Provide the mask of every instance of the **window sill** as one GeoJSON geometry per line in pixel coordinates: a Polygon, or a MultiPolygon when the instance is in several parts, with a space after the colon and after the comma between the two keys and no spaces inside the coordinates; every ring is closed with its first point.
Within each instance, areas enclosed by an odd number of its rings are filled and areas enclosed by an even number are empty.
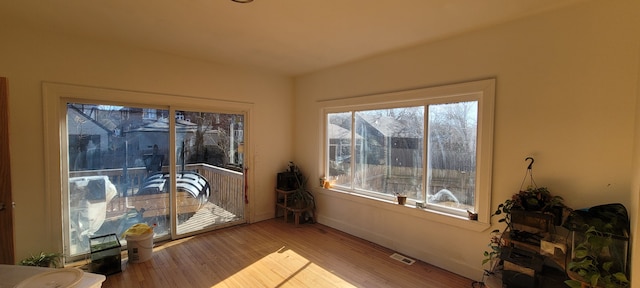
{"type": "Polygon", "coordinates": [[[409,205],[400,205],[395,202],[384,200],[363,195],[340,190],[332,188],[328,189],[318,188],[315,192],[327,197],[355,202],[361,205],[365,205],[394,212],[399,213],[429,221],[437,222],[457,227],[463,229],[476,232],[481,232],[490,228],[490,224],[478,221],[468,219],[468,218],[450,214],[426,208],[419,208],[409,205]]]}

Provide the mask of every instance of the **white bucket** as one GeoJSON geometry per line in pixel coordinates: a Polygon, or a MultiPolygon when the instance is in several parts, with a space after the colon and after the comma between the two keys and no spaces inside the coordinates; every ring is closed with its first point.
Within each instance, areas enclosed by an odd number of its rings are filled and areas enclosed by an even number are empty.
{"type": "Polygon", "coordinates": [[[129,263],[138,263],[146,261],[151,259],[153,248],[153,237],[154,233],[146,233],[141,235],[126,235],[127,246],[128,258],[129,263]]]}

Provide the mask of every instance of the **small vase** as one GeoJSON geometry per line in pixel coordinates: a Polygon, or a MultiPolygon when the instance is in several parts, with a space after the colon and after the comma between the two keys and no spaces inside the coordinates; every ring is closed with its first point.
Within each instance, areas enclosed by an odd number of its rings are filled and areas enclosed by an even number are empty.
{"type": "Polygon", "coordinates": [[[406,201],[407,197],[402,195],[397,195],[397,200],[399,205],[405,205],[406,203],[406,201]]]}

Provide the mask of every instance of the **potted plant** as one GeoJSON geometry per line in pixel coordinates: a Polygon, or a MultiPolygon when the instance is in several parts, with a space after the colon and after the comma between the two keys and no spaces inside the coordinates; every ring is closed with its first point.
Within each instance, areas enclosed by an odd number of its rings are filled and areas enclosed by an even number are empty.
{"type": "Polygon", "coordinates": [[[396,193],[397,201],[398,204],[400,205],[404,205],[406,204],[407,196],[404,194],[400,193],[396,193]]]}
{"type": "Polygon", "coordinates": [[[291,195],[292,207],[299,209],[307,208],[310,207],[315,208],[315,201],[313,196],[310,191],[306,189],[307,178],[303,175],[298,167],[292,162],[289,163],[290,169],[294,174],[297,182],[296,188],[291,195]]]}
{"type": "Polygon", "coordinates": [[[37,255],[32,255],[20,261],[18,265],[28,266],[47,267],[51,267],[56,268],[60,266],[61,262],[62,254],[58,253],[47,253],[41,252],[37,255]]]}
{"type": "Polygon", "coordinates": [[[493,271],[498,261],[496,261],[499,257],[501,251],[501,247],[505,246],[504,240],[502,239],[500,230],[496,229],[491,232],[491,238],[488,247],[490,248],[489,251],[484,251],[484,258],[481,265],[485,265],[486,263],[490,263],[489,271],[493,271]]]}
{"type": "Polygon", "coordinates": [[[551,213],[554,217],[554,224],[560,225],[562,220],[562,213],[565,208],[567,208],[562,197],[552,195],[546,187],[530,187],[525,190],[521,190],[503,203],[499,204],[496,211],[491,216],[501,215],[504,217],[498,221],[506,224],[508,228],[512,228],[512,213],[515,212],[517,213],[523,211],[542,213],[551,213]]]}
{"type": "Polygon", "coordinates": [[[500,255],[501,247],[505,245],[502,237],[505,232],[509,231],[510,233],[514,231],[514,222],[526,221],[530,220],[542,222],[551,220],[556,226],[562,224],[562,217],[563,211],[567,208],[562,197],[552,195],[547,187],[530,187],[514,194],[498,206],[496,210],[491,216],[503,216],[497,222],[506,224],[504,231],[500,231],[500,229],[496,229],[491,232],[491,239],[488,246],[490,249],[484,252],[485,258],[482,263],[483,265],[489,262],[493,263],[490,269],[495,268],[496,261],[500,255]]]}

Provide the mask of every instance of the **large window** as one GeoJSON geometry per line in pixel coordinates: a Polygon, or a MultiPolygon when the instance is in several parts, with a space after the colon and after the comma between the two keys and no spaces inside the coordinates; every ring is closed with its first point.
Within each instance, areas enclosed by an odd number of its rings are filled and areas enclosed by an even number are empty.
{"type": "Polygon", "coordinates": [[[423,203],[427,210],[434,210],[455,216],[466,216],[468,211],[477,212],[487,208],[490,186],[494,80],[484,80],[475,82],[357,98],[343,101],[331,101],[325,108],[325,174],[334,184],[334,190],[356,194],[392,202],[397,194],[407,195],[409,205],[414,205],[418,202],[423,203]]]}

